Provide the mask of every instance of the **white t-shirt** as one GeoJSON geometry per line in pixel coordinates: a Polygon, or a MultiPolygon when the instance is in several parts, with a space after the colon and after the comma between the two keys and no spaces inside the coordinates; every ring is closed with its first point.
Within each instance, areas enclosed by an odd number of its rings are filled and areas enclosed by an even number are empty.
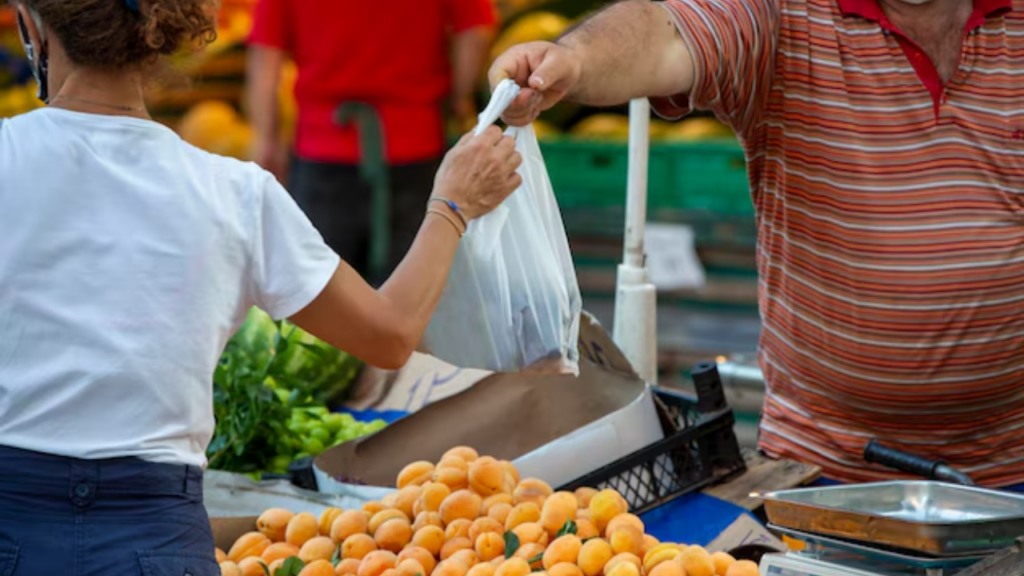
{"type": "Polygon", "coordinates": [[[228,339],[240,327],[250,306],[259,306],[275,318],[285,318],[303,309],[324,289],[340,261],[282,187],[259,166],[212,155],[183,142],[170,128],[133,118],[85,114],[49,108],[0,122],[0,445],[86,459],[133,456],[153,461],[205,465],[205,449],[213,434],[212,373],[228,339]]]}

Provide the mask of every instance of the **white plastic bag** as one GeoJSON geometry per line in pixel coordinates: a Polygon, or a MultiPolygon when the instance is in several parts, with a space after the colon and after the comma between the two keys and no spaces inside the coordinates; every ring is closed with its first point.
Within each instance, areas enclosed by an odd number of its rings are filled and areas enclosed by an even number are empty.
{"type": "MultiPolygon", "coordinates": [[[[445,291],[424,337],[425,348],[431,354],[456,366],[506,372],[527,370],[578,374],[578,355],[577,342],[582,304],[573,262],[561,217],[533,128],[509,128],[505,133],[514,137],[524,163],[518,171],[524,182],[504,203],[491,213],[471,222],[458,250],[445,291]]],[[[486,110],[480,114],[477,134],[496,121],[519,92],[519,86],[507,79],[497,87],[486,110]]]]}

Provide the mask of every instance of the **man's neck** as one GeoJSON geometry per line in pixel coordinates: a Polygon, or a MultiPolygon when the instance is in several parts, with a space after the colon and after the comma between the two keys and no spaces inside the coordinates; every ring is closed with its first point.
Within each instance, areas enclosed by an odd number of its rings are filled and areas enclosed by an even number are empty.
{"type": "Polygon", "coordinates": [[[903,22],[910,21],[916,21],[920,24],[924,24],[923,20],[937,23],[946,21],[952,16],[963,12],[965,8],[972,5],[972,0],[931,0],[920,4],[916,4],[902,0],[879,0],[882,10],[890,20],[903,22]]]}

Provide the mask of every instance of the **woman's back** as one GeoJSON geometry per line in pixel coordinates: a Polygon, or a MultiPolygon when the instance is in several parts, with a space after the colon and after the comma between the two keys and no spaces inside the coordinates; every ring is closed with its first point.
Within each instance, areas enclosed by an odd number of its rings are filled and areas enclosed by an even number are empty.
{"type": "Polygon", "coordinates": [[[188,145],[166,127],[141,119],[78,113],[50,107],[0,124],[0,350],[0,436],[8,446],[86,459],[131,455],[149,460],[203,465],[203,453],[214,428],[210,379],[220,352],[251,306],[258,305],[276,317],[288,317],[313,299],[338,267],[338,257],[324,247],[310,225],[271,176],[256,166],[208,154],[188,145]]]}

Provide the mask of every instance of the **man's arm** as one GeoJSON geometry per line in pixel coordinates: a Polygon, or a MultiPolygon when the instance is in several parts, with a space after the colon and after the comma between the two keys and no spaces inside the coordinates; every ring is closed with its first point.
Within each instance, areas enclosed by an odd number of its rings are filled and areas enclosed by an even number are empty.
{"type": "Polygon", "coordinates": [[[247,100],[255,135],[254,161],[280,179],[283,171],[284,154],[281,148],[279,122],[279,112],[278,91],[286,55],[282,50],[261,45],[250,45],[248,49],[247,80],[247,100]]]}
{"type": "Polygon", "coordinates": [[[492,26],[477,26],[455,34],[452,44],[452,81],[451,108],[454,116],[461,130],[470,130],[474,125],[477,112],[474,101],[474,90],[481,73],[493,39],[494,30],[492,26]]]}
{"type": "Polygon", "coordinates": [[[528,124],[541,112],[565,97],[584,104],[601,106],[620,104],[637,97],[669,95],[688,92],[694,83],[694,61],[669,13],[657,3],[646,0],[627,0],[612,5],[575,28],[556,43],[530,43],[514,47],[497,59],[491,69],[489,76],[492,87],[505,78],[512,78],[525,89],[506,114],[505,120],[516,125],[528,124]]]}

